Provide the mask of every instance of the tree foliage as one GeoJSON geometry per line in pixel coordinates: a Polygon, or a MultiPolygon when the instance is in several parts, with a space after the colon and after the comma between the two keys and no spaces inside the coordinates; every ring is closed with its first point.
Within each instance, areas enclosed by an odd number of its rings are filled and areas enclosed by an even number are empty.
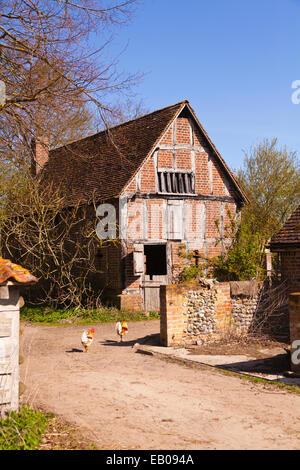
{"type": "Polygon", "coordinates": [[[234,280],[263,279],[265,275],[265,249],[271,237],[277,233],[288,218],[300,203],[300,170],[299,161],[295,152],[291,152],[285,147],[279,147],[277,138],[275,138],[271,140],[266,139],[256,146],[252,147],[245,155],[243,167],[238,171],[238,178],[250,200],[250,204],[242,209],[240,226],[230,215],[230,223],[227,228],[228,236],[234,241],[222,256],[213,258],[209,263],[214,276],[221,280],[234,280]]]}
{"type": "Polygon", "coordinates": [[[275,138],[271,140],[266,139],[262,142],[245,153],[244,163],[242,168],[238,171],[238,177],[250,200],[250,204],[242,209],[242,223],[247,233],[254,235],[258,238],[261,250],[263,250],[271,237],[277,232],[300,203],[300,170],[299,161],[295,152],[291,152],[285,147],[279,147],[278,140],[275,138]]]}
{"type": "Polygon", "coordinates": [[[220,256],[214,257],[208,260],[206,265],[210,275],[220,281],[238,281],[260,279],[264,279],[264,256],[260,249],[259,239],[256,233],[249,232],[247,225],[233,217],[228,209],[229,224],[224,229],[225,237],[232,240],[232,244],[226,248],[220,256]]]}

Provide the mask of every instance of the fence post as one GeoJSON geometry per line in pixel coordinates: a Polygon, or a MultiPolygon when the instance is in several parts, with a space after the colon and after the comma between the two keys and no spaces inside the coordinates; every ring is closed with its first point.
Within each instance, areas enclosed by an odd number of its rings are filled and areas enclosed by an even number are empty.
{"type": "Polygon", "coordinates": [[[29,271],[15,264],[10,261],[0,257],[0,416],[4,416],[6,411],[17,411],[19,407],[19,351],[20,319],[20,302],[19,289],[25,285],[31,285],[39,280],[29,273],[29,271]]]}
{"type": "Polygon", "coordinates": [[[290,332],[291,354],[291,367],[292,371],[299,373],[300,371],[300,293],[291,293],[289,297],[289,306],[290,328],[290,332]]]}
{"type": "Polygon", "coordinates": [[[17,286],[12,285],[0,286],[0,413],[2,416],[6,410],[17,411],[19,404],[19,290],[17,286]]]}

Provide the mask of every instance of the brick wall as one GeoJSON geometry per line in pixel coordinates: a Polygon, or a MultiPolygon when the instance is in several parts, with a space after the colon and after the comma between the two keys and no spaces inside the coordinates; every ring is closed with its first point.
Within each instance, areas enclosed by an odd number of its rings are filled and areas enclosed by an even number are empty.
{"type": "Polygon", "coordinates": [[[281,253],[281,273],[283,278],[288,280],[290,288],[290,292],[295,292],[300,291],[300,251],[293,250],[295,251],[287,251],[281,253]]]}
{"type": "Polygon", "coordinates": [[[235,194],[231,182],[228,178],[213,152],[207,148],[204,137],[200,135],[200,131],[196,128],[196,123],[189,118],[179,116],[162,137],[157,146],[156,150],[144,163],[139,172],[138,176],[134,176],[124,192],[124,194],[130,194],[135,193],[137,185],[137,178],[139,181],[139,188],[141,193],[156,193],[157,191],[155,175],[157,168],[172,168],[178,170],[194,170],[196,178],[195,180],[196,194],[222,196],[230,196],[235,198],[235,194]]]}
{"type": "Polygon", "coordinates": [[[185,289],[184,286],[172,285],[167,286],[161,286],[160,291],[160,301],[161,305],[160,322],[160,326],[161,344],[165,346],[169,346],[173,344],[181,344],[184,340],[185,317],[186,309],[183,309],[185,289]]]}
{"type": "Polygon", "coordinates": [[[31,145],[31,150],[32,154],[31,159],[31,170],[33,174],[33,175],[37,175],[41,170],[45,164],[48,160],[49,156],[49,139],[45,137],[38,137],[40,138],[33,139],[31,145]]]}

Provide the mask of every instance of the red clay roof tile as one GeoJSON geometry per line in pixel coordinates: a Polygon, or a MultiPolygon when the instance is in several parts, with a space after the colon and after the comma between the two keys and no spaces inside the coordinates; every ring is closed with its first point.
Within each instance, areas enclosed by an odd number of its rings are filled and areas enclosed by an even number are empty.
{"type": "Polygon", "coordinates": [[[2,284],[9,280],[15,281],[22,284],[27,284],[35,282],[38,282],[38,279],[31,274],[28,270],[20,266],[13,263],[9,260],[0,257],[0,284],[2,284]]]}

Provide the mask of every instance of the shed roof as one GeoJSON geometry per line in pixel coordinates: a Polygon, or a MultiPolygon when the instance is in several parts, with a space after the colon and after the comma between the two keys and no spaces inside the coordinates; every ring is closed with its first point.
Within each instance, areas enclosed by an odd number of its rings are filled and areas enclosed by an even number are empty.
{"type": "Polygon", "coordinates": [[[294,247],[300,247],[300,205],[287,221],[276,235],[272,237],[270,244],[271,251],[275,251],[278,249],[286,248],[286,249],[294,247]]]}

